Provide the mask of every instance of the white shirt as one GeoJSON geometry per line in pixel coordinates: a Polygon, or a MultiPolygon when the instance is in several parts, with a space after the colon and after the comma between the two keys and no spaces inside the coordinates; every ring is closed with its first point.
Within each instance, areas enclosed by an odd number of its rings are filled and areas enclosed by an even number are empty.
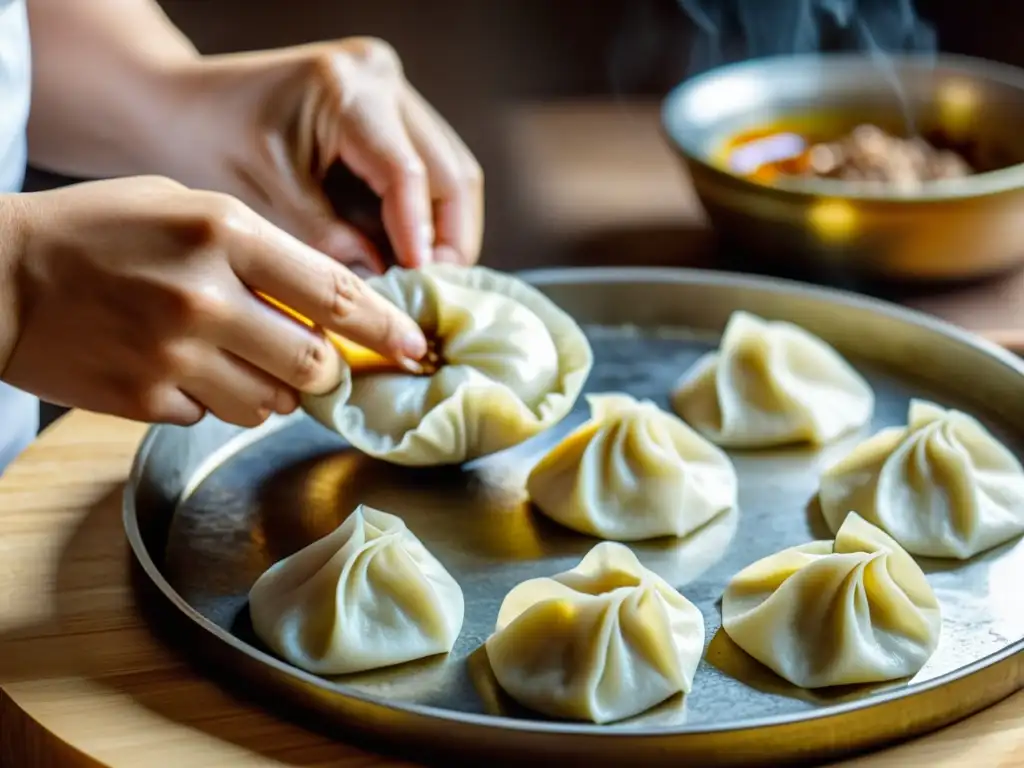
{"type": "MultiPolygon", "coordinates": [[[[31,64],[28,22],[24,0],[0,0],[0,192],[18,192],[22,188],[27,160],[26,129],[29,111],[31,90],[31,64]]],[[[38,428],[39,404],[36,398],[0,382],[0,473],[34,437],[38,428]]]]}

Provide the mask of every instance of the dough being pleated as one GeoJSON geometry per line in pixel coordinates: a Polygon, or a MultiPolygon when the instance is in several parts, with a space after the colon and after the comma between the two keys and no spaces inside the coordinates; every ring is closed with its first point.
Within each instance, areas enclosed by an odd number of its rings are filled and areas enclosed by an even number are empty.
{"type": "Polygon", "coordinates": [[[805,689],[886,681],[911,676],[922,668],[937,647],[941,627],[940,606],[920,567],[892,538],[854,513],[849,514],[833,541],[818,541],[786,549],[748,566],[730,580],[722,601],[723,629],[740,648],[788,681],[805,689]]]}
{"type": "Polygon", "coordinates": [[[737,503],[737,475],[728,457],[675,416],[660,409],[652,401],[639,401],[625,394],[598,394],[586,396],[591,409],[591,419],[555,446],[531,471],[526,488],[537,507],[550,518],[576,531],[611,540],[632,541],[671,535],[684,537],[737,503]]]}
{"type": "Polygon", "coordinates": [[[575,568],[552,577],[528,580],[515,587],[501,604],[495,633],[486,641],[486,652],[498,683],[510,696],[524,706],[551,717],[607,723],[639,714],[680,692],[689,692],[704,646],[704,621],[700,610],[662,579],[642,565],[625,545],[606,542],[594,547],[575,568]]]}
{"type": "Polygon", "coordinates": [[[910,553],[921,556],[966,559],[1024,533],[1024,469],[1012,453],[973,417],[955,410],[945,410],[927,401],[915,400],[910,403],[907,426],[884,429],[855,448],[850,454],[822,474],[819,496],[824,517],[833,531],[840,527],[849,510],[855,510],[866,519],[885,530],[910,553]]]}
{"type": "Polygon", "coordinates": [[[413,318],[424,329],[439,359],[437,369],[421,376],[402,373],[354,373],[344,364],[342,384],[326,395],[303,397],[303,407],[317,420],[336,431],[359,450],[392,463],[415,466],[457,464],[516,445],[557,423],[572,409],[592,366],[592,354],[588,341],[576,322],[538,291],[517,278],[480,267],[469,268],[436,264],[413,270],[393,268],[386,275],[368,280],[369,285],[413,318]]]}
{"type": "Polygon", "coordinates": [[[460,632],[464,617],[464,598],[460,586],[397,516],[361,505],[333,532],[272,566],[256,581],[249,594],[250,617],[257,635],[276,653],[295,666],[315,674],[330,675],[359,672],[450,652],[460,632]]]}
{"type": "Polygon", "coordinates": [[[718,350],[702,356],[673,388],[672,408],[691,425],[718,445],[739,448],[760,448],[803,442],[823,445],[870,421],[874,408],[874,395],[867,382],[829,344],[788,322],[767,322],[745,312],[734,312],[728,323],[718,350]]]}

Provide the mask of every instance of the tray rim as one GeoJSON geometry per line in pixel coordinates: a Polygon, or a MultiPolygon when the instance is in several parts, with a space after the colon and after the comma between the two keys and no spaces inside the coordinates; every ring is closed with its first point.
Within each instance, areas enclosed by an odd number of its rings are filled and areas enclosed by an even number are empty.
{"type": "MultiPolygon", "coordinates": [[[[755,718],[721,725],[693,726],[686,724],[640,728],[545,720],[532,720],[452,710],[415,703],[399,703],[332,681],[334,693],[355,703],[438,722],[470,726],[488,731],[505,731],[553,736],[611,739],[655,739],[736,734],[798,726],[866,711],[897,702],[912,703],[915,699],[986,672],[992,672],[1018,659],[1024,648],[1024,636],[1003,648],[964,666],[927,681],[889,688],[856,700],[824,706],[811,711],[755,718]]],[[[926,313],[854,292],[781,278],[689,268],[612,266],[608,267],[564,267],[523,270],[512,273],[534,286],[569,282],[606,283],[637,281],[682,284],[716,284],[779,294],[794,294],[870,311],[944,335],[994,358],[1020,376],[1024,390],[1024,361],[1007,350],[959,326],[926,313]]],[[[200,614],[167,582],[147,548],[138,523],[135,494],[153,447],[170,426],[154,425],[147,430],[137,450],[124,489],[122,519],[133,557],[151,583],[196,628],[220,641],[227,650],[244,655],[247,663],[270,666],[278,673],[322,689],[324,678],[297,668],[241,640],[200,614]]],[[[195,489],[194,477],[222,464],[245,446],[286,425],[295,415],[270,420],[256,429],[241,430],[218,449],[219,461],[210,467],[209,456],[183,484],[183,490],[195,489]]],[[[942,726],[989,707],[1024,686],[1024,680],[1014,678],[1012,688],[983,696],[985,703],[943,718],[942,726]]],[[[919,733],[933,728],[916,729],[907,733],[919,733]]]]}

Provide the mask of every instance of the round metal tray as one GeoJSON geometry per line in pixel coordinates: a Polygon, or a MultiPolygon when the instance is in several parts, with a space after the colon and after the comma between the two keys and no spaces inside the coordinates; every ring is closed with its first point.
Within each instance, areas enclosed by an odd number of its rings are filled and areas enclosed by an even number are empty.
{"type": "Polygon", "coordinates": [[[926,667],[914,679],[880,686],[809,692],[792,687],[739,651],[720,630],[719,598],[729,578],[748,563],[785,547],[830,535],[814,503],[820,470],[874,430],[905,422],[909,398],[919,395],[969,412],[983,421],[1019,455],[1024,455],[1024,364],[1009,353],[932,318],[869,299],[784,282],[685,270],[605,268],[529,272],[523,275],[585,326],[597,359],[586,392],[623,391],[667,406],[669,387],[699,354],[713,347],[730,314],[738,309],[799,324],[833,344],[872,382],[878,399],[871,427],[826,448],[730,453],[740,477],[740,506],[686,539],[631,544],[642,561],[680,589],[705,615],[708,645],[691,693],[631,720],[606,727],[546,720],[515,705],[498,689],[480,647],[491,631],[503,596],[522,579],[571,568],[597,541],[560,528],[531,510],[522,488],[526,473],[542,452],[588,416],[583,400],[562,424],[524,445],[457,469],[414,470],[388,465],[360,455],[303,414],[277,419],[248,432],[209,418],[192,428],[154,427],[140,448],[125,496],[125,526],[146,589],[140,601],[174,624],[173,641],[265,698],[305,705],[303,712],[338,733],[380,736],[417,754],[451,754],[511,762],[586,761],[589,765],[664,764],[769,765],[838,756],[929,731],[990,705],[1021,687],[1024,617],[1016,591],[1024,576],[1024,546],[1017,540],[966,563],[920,560],[944,610],[941,643],[926,667]],[[461,583],[467,599],[464,629],[451,655],[371,673],[326,680],[294,668],[264,650],[249,626],[246,597],[251,584],[268,565],[329,532],[361,501],[399,515],[461,583]]]}

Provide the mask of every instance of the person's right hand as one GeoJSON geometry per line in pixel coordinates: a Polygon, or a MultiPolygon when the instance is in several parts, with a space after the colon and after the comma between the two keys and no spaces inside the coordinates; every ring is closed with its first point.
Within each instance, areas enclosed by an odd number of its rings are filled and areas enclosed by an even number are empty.
{"type": "Polygon", "coordinates": [[[13,334],[0,327],[0,379],[55,403],[152,422],[193,424],[208,410],[223,420],[244,426],[260,424],[271,412],[288,413],[297,407],[299,391],[318,393],[334,387],[338,376],[338,357],[324,336],[277,311],[254,295],[257,290],[287,305],[319,325],[396,360],[422,358],[427,344],[418,326],[339,263],[299,242],[227,195],[189,190],[168,179],[142,177],[82,184],[55,191],[0,198],[0,216],[8,243],[20,243],[13,268],[16,315],[13,334]]]}

